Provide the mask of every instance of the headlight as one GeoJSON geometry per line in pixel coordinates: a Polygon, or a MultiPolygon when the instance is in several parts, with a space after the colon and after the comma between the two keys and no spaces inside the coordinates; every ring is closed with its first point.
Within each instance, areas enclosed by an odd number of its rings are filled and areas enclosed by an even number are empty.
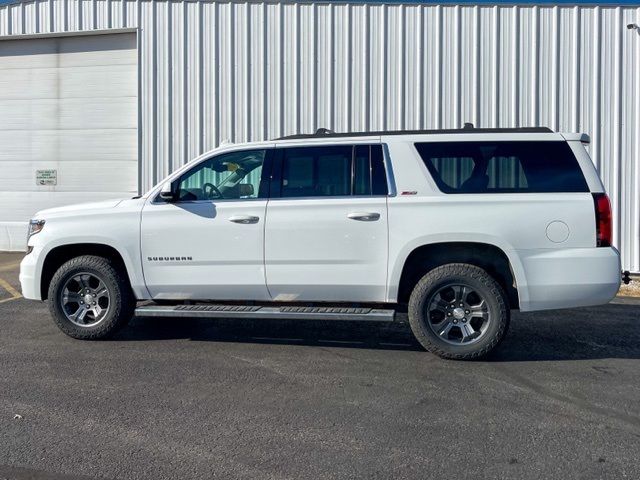
{"type": "Polygon", "coordinates": [[[33,235],[37,234],[38,233],[43,229],[45,222],[45,220],[32,219],[29,223],[28,238],[28,239],[33,235]]]}

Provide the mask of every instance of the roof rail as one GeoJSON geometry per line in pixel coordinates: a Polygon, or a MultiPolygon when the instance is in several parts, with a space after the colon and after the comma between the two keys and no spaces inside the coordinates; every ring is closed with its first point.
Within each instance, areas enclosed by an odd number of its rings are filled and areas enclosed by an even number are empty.
{"type": "Polygon", "coordinates": [[[274,140],[308,139],[315,138],[340,137],[376,136],[399,135],[439,134],[458,134],[481,133],[554,133],[549,127],[539,127],[499,128],[476,128],[470,123],[465,123],[463,128],[457,129],[408,130],[379,131],[361,132],[343,132],[337,133],[325,128],[319,128],[315,133],[307,134],[297,134],[280,137],[274,140]]]}

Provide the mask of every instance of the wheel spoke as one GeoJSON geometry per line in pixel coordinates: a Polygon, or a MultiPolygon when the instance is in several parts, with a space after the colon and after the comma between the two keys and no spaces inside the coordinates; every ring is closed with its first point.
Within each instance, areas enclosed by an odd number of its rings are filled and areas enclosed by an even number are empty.
{"type": "Polygon", "coordinates": [[[481,310],[472,309],[470,314],[469,317],[472,318],[481,318],[485,320],[488,318],[488,312],[481,310]]]}
{"type": "Polygon", "coordinates": [[[446,312],[448,307],[449,303],[442,299],[438,293],[437,297],[432,300],[430,305],[429,306],[429,311],[433,311],[434,310],[444,312],[446,312]]]}
{"type": "Polygon", "coordinates": [[[470,292],[470,290],[467,286],[457,285],[452,287],[453,291],[454,291],[455,297],[454,297],[456,302],[465,302],[467,297],[470,292]]]}
{"type": "Polygon", "coordinates": [[[467,303],[467,300],[468,296],[471,292],[471,291],[468,287],[464,286],[462,289],[461,297],[461,301],[467,303]]]}
{"type": "Polygon", "coordinates": [[[92,311],[96,320],[99,318],[103,310],[101,306],[96,304],[96,305],[92,307],[92,311]]]}
{"type": "Polygon", "coordinates": [[[478,304],[469,306],[473,309],[486,309],[486,303],[484,299],[480,298],[480,302],[478,304]]]}
{"type": "Polygon", "coordinates": [[[456,285],[451,287],[454,293],[454,297],[453,300],[454,302],[458,302],[461,300],[462,292],[463,287],[459,285],[456,285]]]}
{"type": "Polygon", "coordinates": [[[63,304],[66,305],[70,303],[75,303],[79,305],[83,297],[78,293],[73,292],[69,292],[67,289],[63,294],[62,301],[63,299],[63,304]]]}
{"type": "Polygon", "coordinates": [[[462,340],[463,342],[471,339],[475,337],[476,332],[474,328],[468,323],[465,323],[459,326],[462,333],[462,340]]]}
{"type": "Polygon", "coordinates": [[[96,290],[95,297],[97,298],[108,297],[108,291],[107,289],[101,281],[96,290]]]}
{"type": "Polygon", "coordinates": [[[82,274],[75,277],[74,278],[82,288],[82,289],[86,289],[90,288],[89,284],[89,280],[90,276],[87,274],[82,274]]]}
{"type": "Polygon", "coordinates": [[[85,323],[84,320],[88,309],[81,305],[79,305],[79,307],[73,314],[69,315],[69,318],[73,321],[83,323],[85,323]]]}
{"type": "Polygon", "coordinates": [[[471,306],[471,312],[470,317],[482,318],[486,320],[488,317],[488,313],[486,303],[484,299],[482,299],[480,303],[476,305],[471,306]]]}
{"type": "Polygon", "coordinates": [[[452,322],[448,321],[444,321],[439,324],[438,323],[437,331],[438,335],[446,338],[453,327],[454,325],[452,322]]]}

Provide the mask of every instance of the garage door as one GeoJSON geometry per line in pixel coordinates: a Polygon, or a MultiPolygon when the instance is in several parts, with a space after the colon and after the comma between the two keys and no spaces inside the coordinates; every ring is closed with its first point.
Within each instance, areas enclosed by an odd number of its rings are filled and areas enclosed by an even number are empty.
{"type": "Polygon", "coordinates": [[[137,141],[137,58],[135,33],[114,34],[0,41],[0,250],[19,250],[25,248],[26,224],[35,212],[45,208],[132,195],[136,193],[138,184],[137,141]]]}

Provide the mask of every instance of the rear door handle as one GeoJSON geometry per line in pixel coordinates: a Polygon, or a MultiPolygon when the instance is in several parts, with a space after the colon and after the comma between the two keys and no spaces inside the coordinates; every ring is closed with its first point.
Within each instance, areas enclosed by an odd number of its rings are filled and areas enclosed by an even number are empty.
{"type": "Polygon", "coordinates": [[[349,219],[361,221],[374,221],[379,220],[380,214],[376,212],[353,212],[346,215],[349,219]]]}
{"type": "Polygon", "coordinates": [[[259,217],[257,216],[245,215],[234,215],[230,217],[229,217],[228,221],[240,224],[253,224],[258,223],[259,219],[259,217]]]}

